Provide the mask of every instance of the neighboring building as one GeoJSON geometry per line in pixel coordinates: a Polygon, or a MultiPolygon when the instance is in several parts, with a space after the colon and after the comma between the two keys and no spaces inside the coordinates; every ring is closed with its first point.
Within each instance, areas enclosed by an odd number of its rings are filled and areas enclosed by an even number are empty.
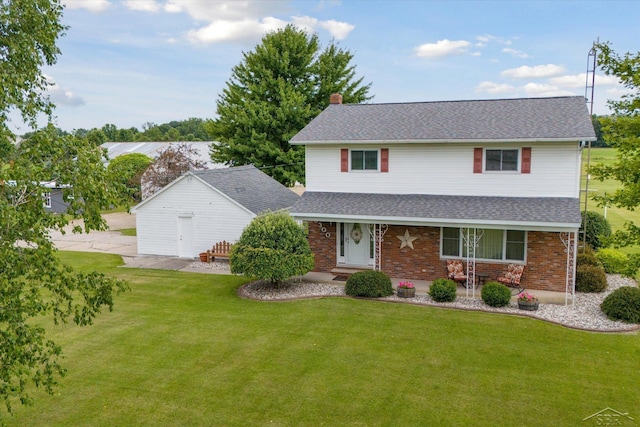
{"type": "Polygon", "coordinates": [[[291,207],[300,198],[295,193],[253,166],[241,166],[229,168],[189,172],[174,181],[136,206],[131,211],[136,214],[138,253],[192,258],[212,247],[216,242],[223,241],[235,242],[252,219],[263,211],[275,211],[291,207]]]}
{"type": "Polygon", "coordinates": [[[55,213],[67,213],[69,207],[69,203],[64,201],[63,196],[63,192],[65,188],[71,188],[67,185],[60,185],[53,181],[49,182],[40,183],[45,189],[42,196],[43,200],[43,204],[46,210],[55,213]]]}
{"type": "Polygon", "coordinates": [[[185,141],[183,142],[107,142],[102,144],[101,147],[107,149],[107,154],[109,159],[113,159],[121,155],[127,154],[138,153],[146,155],[151,158],[155,159],[165,150],[171,145],[186,144],[199,151],[196,159],[206,163],[209,169],[217,168],[226,166],[215,163],[210,159],[210,146],[217,142],[206,141],[208,142],[196,141],[185,141]]]}
{"type": "Polygon", "coordinates": [[[510,263],[526,265],[523,282],[527,288],[572,292],[574,288],[576,240],[581,220],[579,199],[580,191],[581,156],[583,142],[596,140],[584,97],[569,97],[411,103],[342,105],[340,95],[332,95],[331,105],[295,136],[289,143],[306,147],[306,191],[290,211],[295,218],[309,222],[309,241],[315,256],[315,270],[329,272],[345,267],[379,269],[396,278],[431,280],[445,276],[446,259],[461,259],[476,266],[475,271],[493,278],[504,272],[510,263]]]}

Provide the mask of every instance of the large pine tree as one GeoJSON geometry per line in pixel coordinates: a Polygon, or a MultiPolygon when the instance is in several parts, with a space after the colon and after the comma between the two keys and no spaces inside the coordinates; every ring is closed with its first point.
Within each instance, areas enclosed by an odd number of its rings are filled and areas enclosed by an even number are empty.
{"type": "Polygon", "coordinates": [[[281,30],[267,34],[252,52],[244,53],[242,62],[233,68],[231,78],[217,102],[217,119],[209,123],[208,131],[219,144],[213,147],[211,156],[214,161],[234,165],[253,164],[286,186],[304,181],[304,147],[290,145],[288,141],[328,105],[330,93],[342,93],[344,103],[359,103],[372,99],[368,94],[371,84],[363,84],[363,77],[355,78],[355,66],[350,64],[354,55],[332,43],[322,51],[316,34],[310,35],[290,25],[281,30]]]}

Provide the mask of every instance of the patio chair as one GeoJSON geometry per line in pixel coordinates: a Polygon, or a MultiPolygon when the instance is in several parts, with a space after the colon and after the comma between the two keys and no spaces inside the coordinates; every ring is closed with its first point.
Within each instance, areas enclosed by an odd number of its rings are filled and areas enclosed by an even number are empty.
{"type": "Polygon", "coordinates": [[[504,284],[512,289],[512,294],[518,294],[524,291],[525,289],[521,282],[521,278],[524,270],[524,265],[509,264],[507,270],[504,274],[497,277],[497,281],[504,284]]]}
{"type": "Polygon", "coordinates": [[[470,284],[469,285],[468,279],[467,272],[461,260],[446,260],[447,270],[447,278],[463,285],[468,288],[470,284]]]}

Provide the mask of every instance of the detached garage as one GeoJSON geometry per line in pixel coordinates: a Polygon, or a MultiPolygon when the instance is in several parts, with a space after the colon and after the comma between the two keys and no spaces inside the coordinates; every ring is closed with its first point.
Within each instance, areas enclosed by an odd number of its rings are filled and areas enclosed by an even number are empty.
{"type": "Polygon", "coordinates": [[[225,240],[231,242],[238,240],[244,228],[258,214],[265,211],[275,211],[291,207],[299,198],[295,193],[253,166],[243,166],[222,169],[188,172],[133,208],[131,212],[136,214],[138,254],[174,256],[186,258],[195,258],[199,253],[208,250],[217,242],[225,240]]]}

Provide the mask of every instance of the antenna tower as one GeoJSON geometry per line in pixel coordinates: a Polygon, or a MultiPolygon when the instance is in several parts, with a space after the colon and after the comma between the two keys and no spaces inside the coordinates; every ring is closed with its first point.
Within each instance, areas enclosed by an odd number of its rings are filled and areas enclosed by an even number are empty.
{"type": "MultiPolygon", "coordinates": [[[[594,92],[595,86],[595,76],[597,52],[594,43],[588,54],[586,75],[585,98],[587,104],[588,102],[590,118],[593,116],[594,92]]],[[[587,151],[586,174],[584,193],[583,224],[583,252],[586,252],[586,242],[587,222],[588,220],[587,213],[589,194],[588,194],[590,175],[589,177],[590,157],[591,141],[588,141],[587,151]]]]}

